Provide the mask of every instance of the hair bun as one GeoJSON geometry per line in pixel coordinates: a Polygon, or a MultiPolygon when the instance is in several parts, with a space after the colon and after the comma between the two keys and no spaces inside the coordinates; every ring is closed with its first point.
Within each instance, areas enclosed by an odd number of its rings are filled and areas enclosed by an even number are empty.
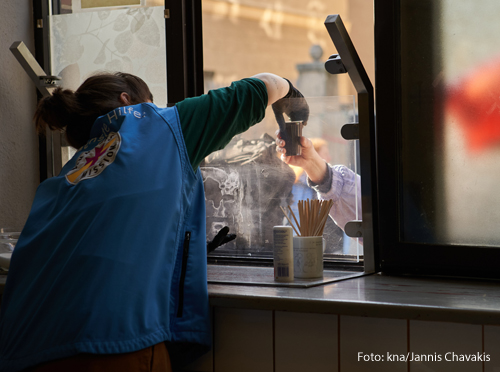
{"type": "Polygon", "coordinates": [[[91,129],[97,118],[125,104],[121,99],[121,93],[128,93],[130,104],[137,104],[148,101],[152,102],[153,98],[148,86],[143,80],[136,76],[125,73],[114,74],[104,73],[88,77],[76,91],[65,89],[59,87],[55,89],[52,95],[41,100],[35,113],[34,120],[39,133],[45,134],[47,127],[53,130],[65,130],[66,141],[72,146],[78,148],[86,144],[90,137],[91,129]]]}
{"type": "Polygon", "coordinates": [[[52,130],[63,130],[74,118],[79,113],[80,109],[77,98],[74,92],[71,90],[58,87],[53,92],[51,96],[47,96],[40,100],[34,117],[35,124],[38,132],[42,134],[45,133],[45,129],[47,126],[52,130]]]}

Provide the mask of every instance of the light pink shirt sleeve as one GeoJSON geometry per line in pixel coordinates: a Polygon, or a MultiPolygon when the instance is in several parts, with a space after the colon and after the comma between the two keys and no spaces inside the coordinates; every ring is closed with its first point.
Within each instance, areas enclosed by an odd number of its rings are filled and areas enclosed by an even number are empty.
{"type": "Polygon", "coordinates": [[[324,200],[333,199],[333,205],[329,213],[332,218],[337,225],[344,230],[346,223],[355,220],[360,220],[362,216],[361,211],[361,191],[360,176],[345,166],[341,165],[328,166],[330,173],[330,177],[326,177],[326,182],[331,181],[329,188],[327,184],[315,185],[308,179],[308,182],[316,191],[320,200],[324,200]]]}

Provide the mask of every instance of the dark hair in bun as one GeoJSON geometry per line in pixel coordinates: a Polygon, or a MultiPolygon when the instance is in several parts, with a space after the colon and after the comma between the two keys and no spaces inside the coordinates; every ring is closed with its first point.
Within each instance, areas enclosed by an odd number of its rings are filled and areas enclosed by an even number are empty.
{"type": "Polygon", "coordinates": [[[138,77],[130,74],[120,72],[113,74],[101,74],[90,77],[74,92],[68,89],[56,88],[51,95],[40,100],[34,116],[34,120],[38,133],[45,134],[46,126],[53,130],[65,131],[66,140],[73,148],[81,148],[89,139],[91,128],[98,117],[124,105],[120,99],[120,95],[124,92],[129,95],[131,105],[153,100],[153,97],[146,83],[138,77]]]}

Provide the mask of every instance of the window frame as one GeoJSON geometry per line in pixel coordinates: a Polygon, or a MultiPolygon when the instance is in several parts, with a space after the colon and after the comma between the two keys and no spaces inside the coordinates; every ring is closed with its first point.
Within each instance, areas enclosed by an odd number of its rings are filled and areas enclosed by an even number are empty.
{"type": "MultiPolygon", "coordinates": [[[[500,279],[500,273],[496,263],[500,261],[500,248],[454,244],[452,245],[405,242],[402,237],[402,190],[401,186],[402,170],[401,153],[403,120],[402,89],[401,18],[401,4],[403,0],[374,0],[376,77],[377,157],[378,212],[376,216],[378,229],[378,239],[376,246],[380,259],[380,270],[384,273],[396,275],[425,275],[493,279],[500,279]]],[[[431,159],[424,159],[424,164],[430,166],[431,159]]]]}
{"type": "MultiPolygon", "coordinates": [[[[33,21],[35,52],[34,56],[38,63],[44,71],[50,71],[50,51],[49,20],[49,2],[54,0],[49,0],[41,1],[33,0],[33,21]]],[[[46,136],[39,136],[39,160],[40,182],[57,175],[62,167],[56,165],[61,163],[61,135],[47,129],[46,136]]],[[[42,94],[37,89],[37,96],[38,100],[42,98],[42,94]]]]}
{"type": "Polygon", "coordinates": [[[176,103],[186,98],[198,96],[204,94],[203,53],[202,26],[202,9],[201,0],[164,0],[166,13],[165,17],[167,78],[167,88],[168,106],[172,106],[176,103]]]}

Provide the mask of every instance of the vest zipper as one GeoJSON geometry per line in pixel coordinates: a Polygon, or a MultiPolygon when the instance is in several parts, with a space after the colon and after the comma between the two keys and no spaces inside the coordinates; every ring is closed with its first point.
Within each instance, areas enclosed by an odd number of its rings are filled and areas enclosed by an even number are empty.
{"type": "Polygon", "coordinates": [[[182,317],[183,312],[184,292],[184,284],[186,273],[188,257],[190,240],[191,233],[186,231],[183,247],[183,251],[181,271],[179,286],[178,306],[177,313],[177,317],[182,317]]]}

